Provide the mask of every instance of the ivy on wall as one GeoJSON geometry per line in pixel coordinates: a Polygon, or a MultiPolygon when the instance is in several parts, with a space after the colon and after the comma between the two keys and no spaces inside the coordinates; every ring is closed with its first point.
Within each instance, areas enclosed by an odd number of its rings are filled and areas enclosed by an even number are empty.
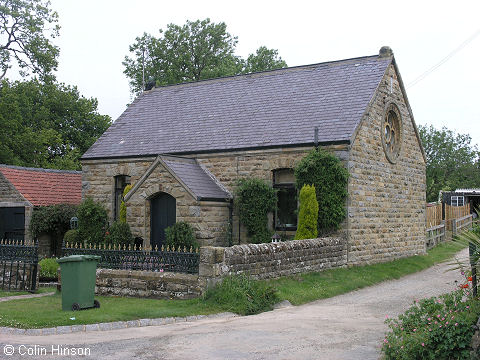
{"type": "Polygon", "coordinates": [[[237,186],[235,192],[235,206],[242,224],[247,228],[247,232],[250,242],[257,243],[270,242],[272,234],[268,227],[268,213],[274,211],[276,206],[276,193],[272,186],[260,179],[254,178],[241,179],[237,182],[237,186]]]}
{"type": "Polygon", "coordinates": [[[314,185],[319,209],[318,214],[318,229],[319,233],[336,230],[340,227],[341,222],[345,219],[346,213],[347,184],[349,175],[347,170],[336,156],[322,149],[314,149],[304,158],[300,162],[295,169],[296,187],[300,189],[305,185],[314,185]]]}

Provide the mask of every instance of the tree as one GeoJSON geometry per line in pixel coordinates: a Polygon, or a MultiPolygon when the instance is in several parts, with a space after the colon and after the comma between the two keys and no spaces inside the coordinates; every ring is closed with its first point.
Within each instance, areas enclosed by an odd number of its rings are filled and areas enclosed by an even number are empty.
{"type": "Polygon", "coordinates": [[[262,45],[256,52],[255,54],[250,54],[247,59],[242,73],[249,73],[261,71],[277,69],[287,67],[286,62],[282,58],[278,56],[278,51],[274,49],[269,49],[262,45]]]}
{"type": "Polygon", "coordinates": [[[96,140],[109,127],[111,117],[98,114],[97,109],[98,102],[95,98],[87,99],[80,95],[76,87],[51,82],[42,84],[37,80],[10,82],[5,80],[0,83],[0,149],[0,163],[25,166],[65,169],[79,169],[79,158],[96,140]]]}
{"type": "Polygon", "coordinates": [[[427,159],[426,170],[427,185],[426,196],[428,202],[436,201],[440,190],[454,190],[457,188],[480,187],[479,152],[477,146],[471,144],[471,137],[467,134],[458,134],[444,127],[440,131],[431,125],[429,126],[419,126],[420,135],[427,159]]]}
{"type": "Polygon", "coordinates": [[[218,77],[235,75],[253,71],[262,71],[286,66],[285,62],[278,56],[277,50],[270,50],[263,46],[259,48],[255,54],[251,54],[246,61],[234,54],[237,38],[227,32],[227,27],[225,23],[212,23],[208,18],[204,20],[188,21],[182,26],[169,24],[166,31],[160,30],[160,38],[145,33],[134,42],[129,48],[131,55],[125,57],[123,64],[125,68],[124,73],[130,81],[130,86],[132,93],[139,93],[144,90],[146,82],[156,86],[189,82],[218,77]]]}
{"type": "Polygon", "coordinates": [[[311,239],[316,238],[318,233],[317,225],[319,206],[316,197],[315,187],[312,185],[303,185],[300,191],[299,202],[299,212],[298,227],[295,236],[295,240],[307,239],[311,239]]]}
{"type": "Polygon", "coordinates": [[[30,72],[34,74],[38,74],[41,79],[53,78],[51,72],[56,69],[58,64],[57,59],[59,52],[59,48],[52,44],[51,40],[58,36],[59,26],[57,13],[49,9],[50,2],[46,0],[0,0],[0,81],[4,78],[8,70],[12,67],[12,63],[15,63],[20,69],[21,76],[27,76],[30,72]]]}

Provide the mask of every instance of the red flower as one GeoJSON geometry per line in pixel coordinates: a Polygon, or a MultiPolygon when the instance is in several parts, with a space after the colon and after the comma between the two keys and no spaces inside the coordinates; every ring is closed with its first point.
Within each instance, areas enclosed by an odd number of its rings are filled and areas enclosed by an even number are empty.
{"type": "Polygon", "coordinates": [[[464,284],[460,285],[460,288],[464,288],[464,289],[469,287],[469,285],[467,284],[464,284]]]}
{"type": "Polygon", "coordinates": [[[109,233],[108,230],[107,232],[106,230],[105,235],[107,235],[108,237],[109,233]]]}
{"type": "Polygon", "coordinates": [[[473,281],[472,276],[470,276],[466,279],[469,281],[473,281]]]}

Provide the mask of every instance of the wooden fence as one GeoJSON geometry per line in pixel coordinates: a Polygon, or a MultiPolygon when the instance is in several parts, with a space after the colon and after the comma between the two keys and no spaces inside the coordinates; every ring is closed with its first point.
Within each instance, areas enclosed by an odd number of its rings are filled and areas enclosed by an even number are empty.
{"type": "Polygon", "coordinates": [[[441,242],[444,242],[446,238],[445,235],[445,226],[444,224],[440,224],[429,228],[426,231],[427,235],[426,236],[426,243],[427,249],[429,249],[437,245],[441,242]]]}
{"type": "Polygon", "coordinates": [[[426,215],[427,228],[429,228],[440,225],[441,224],[443,219],[442,210],[442,204],[440,203],[438,204],[427,204],[426,215]]]}
{"type": "Polygon", "coordinates": [[[469,215],[470,215],[470,204],[468,204],[464,206],[451,206],[447,204],[445,204],[445,222],[447,226],[447,230],[453,230],[452,225],[453,224],[452,220],[457,219],[463,218],[469,215]]]}
{"type": "Polygon", "coordinates": [[[452,234],[453,236],[463,231],[463,230],[472,229],[473,219],[472,213],[457,219],[453,219],[452,222],[452,234]]]}

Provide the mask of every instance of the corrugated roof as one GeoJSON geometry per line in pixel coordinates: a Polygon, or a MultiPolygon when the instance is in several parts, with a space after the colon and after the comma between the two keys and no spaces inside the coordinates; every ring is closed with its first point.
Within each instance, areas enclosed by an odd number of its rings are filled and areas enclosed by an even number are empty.
{"type": "Polygon", "coordinates": [[[81,200],[82,181],[81,180],[81,172],[75,171],[69,171],[19,167],[0,164],[0,171],[9,182],[29,201],[35,206],[42,206],[58,204],[79,204],[81,200]]]}
{"type": "Polygon", "coordinates": [[[314,142],[314,127],[319,126],[319,143],[349,141],[393,57],[370,56],[366,57],[284,69],[252,74],[156,88],[139,96],[83,156],[83,159],[165,154],[174,154],[308,144],[314,142]]]}
{"type": "Polygon", "coordinates": [[[215,181],[214,177],[206,172],[194,159],[176,158],[178,159],[166,158],[162,157],[164,164],[188,187],[198,200],[211,200],[216,199],[221,200],[230,199],[231,195],[219,183],[215,181]]]}

